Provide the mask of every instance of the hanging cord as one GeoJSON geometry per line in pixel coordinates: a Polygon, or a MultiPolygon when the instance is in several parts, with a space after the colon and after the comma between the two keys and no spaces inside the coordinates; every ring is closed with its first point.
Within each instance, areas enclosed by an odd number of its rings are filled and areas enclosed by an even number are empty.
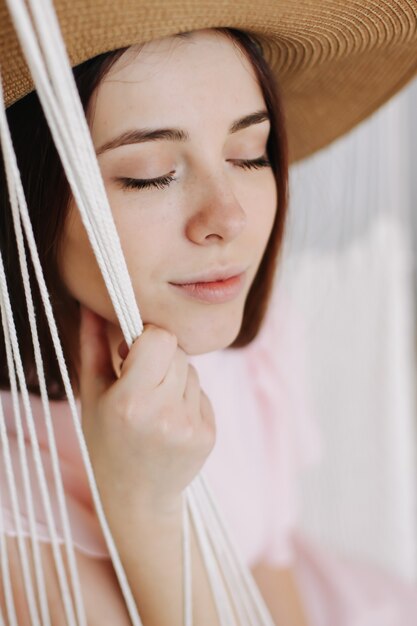
{"type": "MultiPolygon", "coordinates": [[[[0,538],[1,578],[3,582],[3,586],[8,620],[9,626],[18,626],[16,613],[11,582],[7,544],[5,533],[0,533],[0,538]]],[[[2,403],[1,394],[0,395],[0,438],[2,445],[2,450],[8,484],[10,493],[16,496],[17,493],[12,465],[2,403]]],[[[18,509],[17,499],[13,499],[13,495],[11,497],[13,510],[15,519],[20,523],[20,517],[18,509]]],[[[4,528],[3,509],[2,503],[0,500],[0,528],[4,528]]],[[[23,580],[25,587],[27,579],[24,573],[23,580]]],[[[18,541],[23,539],[18,531],[18,541]]]]}
{"type": "Polygon", "coordinates": [[[33,19],[32,25],[24,0],[7,0],[14,23],[53,137],[78,208],[111,298],[114,309],[121,324],[122,332],[129,347],[142,331],[143,327],[126,264],[98,165],[88,126],[62,39],[52,3],[47,0],[27,0],[33,19]]]}
{"type": "MultiPolygon", "coordinates": [[[[42,399],[49,449],[51,456],[54,479],[64,533],[65,545],[69,566],[73,591],[77,607],[78,622],[82,625],[86,625],[86,620],[70,527],[52,422],[39,340],[36,323],[34,307],[19,212],[18,203],[24,199],[24,194],[5,114],[4,106],[0,106],[0,133],[4,156],[5,168],[17,244],[26,300],[34,350],[36,366],[42,399]]],[[[76,623],[62,557],[57,535],[46,481],[38,447],[35,428],[32,417],[29,413],[30,419],[29,427],[35,462],[41,488],[41,493],[47,520],[48,528],[51,537],[53,553],[68,623],[71,625],[76,623]]],[[[1,80],[0,76],[0,98],[3,103],[1,80]]]]}
{"type": "MultiPolygon", "coordinates": [[[[89,480],[90,487],[95,505],[98,518],[102,526],[103,531],[116,572],[119,576],[119,580],[126,602],[128,609],[131,613],[131,619],[134,626],[141,626],[141,622],[123,570],[101,506],[92,468],[82,431],[81,425],[77,410],[76,403],[73,393],[59,338],[55,320],[53,314],[35,242],[25,199],[23,195],[18,205],[22,220],[38,283],[59,365],[61,375],[67,395],[75,429],[89,480]]],[[[31,616],[32,624],[38,625],[39,621],[36,616],[36,611],[31,616]]],[[[28,586],[26,590],[28,598],[32,597],[28,586]]],[[[21,526],[17,525],[19,536],[21,533],[21,526]]],[[[9,373],[13,366],[12,361],[9,365],[9,373]]],[[[17,410],[15,406],[15,416],[19,409],[17,400],[17,410]]],[[[9,159],[10,155],[6,153],[5,157],[9,159]]],[[[13,177],[16,173],[12,169],[13,177]]]]}
{"type": "MultiPolygon", "coordinates": [[[[2,446],[2,454],[5,467],[7,484],[10,498],[13,516],[13,520],[16,530],[17,544],[21,566],[23,579],[23,585],[25,592],[32,625],[40,625],[39,617],[30,569],[30,560],[28,554],[28,547],[23,532],[18,500],[16,483],[3,411],[1,409],[0,434],[2,446]]],[[[37,538],[36,530],[34,531],[33,521],[30,514],[31,509],[31,505],[28,501],[28,491],[25,486],[29,480],[26,472],[23,468],[24,494],[26,502],[26,508],[28,512],[29,528],[29,534],[32,547],[37,538]]],[[[16,428],[18,444],[18,448],[21,467],[27,467],[22,460],[21,432],[20,415],[16,418],[16,428]]],[[[12,595],[9,601],[6,595],[7,609],[10,621],[13,625],[18,623],[12,620],[16,618],[12,595]]],[[[3,583],[11,589],[11,578],[3,583]]]]}
{"type": "MultiPolygon", "coordinates": [[[[0,533],[0,565],[1,579],[3,587],[8,623],[12,626],[18,626],[17,621],[16,610],[14,602],[12,589],[8,555],[8,551],[6,537],[4,533],[0,533]]],[[[2,502],[0,496],[0,527],[4,526],[2,510],[2,502]]],[[[0,608],[0,625],[4,624],[1,607],[0,608]]]]}
{"type": "Polygon", "coordinates": [[[198,476],[190,486],[203,517],[207,524],[208,532],[208,538],[210,542],[218,564],[222,565],[230,596],[235,602],[235,608],[239,622],[239,626],[256,626],[257,622],[255,611],[250,604],[250,599],[242,592],[242,588],[236,566],[225,545],[225,540],[215,524],[214,514],[199,486],[198,476]]]}
{"type": "MultiPolygon", "coordinates": [[[[24,494],[26,502],[34,564],[35,576],[41,607],[42,621],[45,626],[50,624],[44,576],[35,520],[34,506],[30,481],[19,401],[14,360],[13,342],[12,313],[8,293],[2,257],[0,253],[0,306],[10,383],[15,421],[19,455],[22,473],[24,494]]],[[[33,626],[40,626],[39,616],[32,581],[25,543],[20,534],[22,529],[19,518],[17,527],[19,531],[19,547],[29,611],[33,626]]],[[[17,502],[17,490],[10,493],[12,502],[17,502]]],[[[18,507],[15,511],[15,523],[17,514],[20,518],[18,507]]],[[[16,489],[14,482],[11,487],[16,489]]],[[[11,472],[14,470],[10,464],[11,472]]]]}
{"type": "Polygon", "coordinates": [[[227,580],[234,583],[233,596],[239,596],[241,603],[241,610],[247,612],[250,626],[258,623],[263,626],[276,626],[271,616],[263,598],[250,572],[242,559],[239,551],[233,539],[233,535],[222,515],[213,493],[208,484],[203,472],[200,473],[190,486],[195,492],[198,503],[206,518],[207,525],[210,531],[212,543],[221,561],[227,563],[229,567],[227,580]]]}
{"type": "Polygon", "coordinates": [[[208,539],[207,531],[195,497],[190,485],[187,492],[187,499],[192,522],[199,545],[206,567],[207,573],[213,594],[216,601],[216,606],[219,619],[221,626],[237,626],[237,625],[230,598],[225,587],[219,566],[211,549],[210,543],[208,539]]]}

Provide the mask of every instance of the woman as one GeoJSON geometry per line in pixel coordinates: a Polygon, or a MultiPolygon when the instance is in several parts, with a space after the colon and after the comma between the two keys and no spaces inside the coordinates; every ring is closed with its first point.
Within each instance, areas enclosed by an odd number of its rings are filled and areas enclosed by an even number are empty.
{"type": "MultiPolygon", "coordinates": [[[[132,46],[90,61],[74,70],[86,111],[97,156],[146,329],[128,353],[102,279],[52,147],[45,145],[41,115],[33,116],[37,105],[34,96],[11,105],[8,113],[24,178],[26,157],[26,189],[40,249],[74,385],[81,403],[84,430],[105,511],[144,624],[182,624],[181,537],[181,493],[203,466],[214,445],[214,411],[186,357],[229,347],[242,347],[250,343],[260,329],[270,293],[285,220],[287,163],[284,128],[272,76],[256,45],[249,37],[233,31],[199,30],[186,35],[156,39],[139,47],[134,44],[141,40],[124,32],[124,41],[106,47],[132,46]]],[[[80,545],[79,562],[90,623],[129,623],[109,560],[92,558],[80,545]]],[[[193,541],[195,623],[218,624],[202,563],[193,541]]],[[[275,602],[267,589],[273,579],[266,567],[257,578],[277,622],[286,612],[295,625],[305,622],[296,589],[290,606],[275,602]]],[[[365,110],[364,104],[343,120],[345,128],[323,128],[298,145],[298,156],[316,148],[347,128],[378,103],[365,110]]],[[[50,397],[62,398],[62,388],[46,333],[44,339],[50,397]]],[[[2,211],[2,243],[12,281],[15,259],[6,211],[2,211]]],[[[54,625],[62,621],[62,608],[56,597],[57,588],[50,569],[49,597],[54,625]]],[[[37,388],[29,342],[22,346],[28,378],[35,393],[37,388]]],[[[406,66],[409,48],[396,47],[403,64],[402,81],[411,74],[411,63],[406,66]]],[[[15,311],[24,311],[18,279],[12,287],[15,311]]],[[[169,31],[190,30],[182,24],[205,25],[202,15],[199,23],[193,14],[169,31]]],[[[17,558],[12,558],[16,595],[20,571],[17,558]]],[[[28,623],[27,609],[22,602],[19,623],[28,623]]],[[[80,531],[88,546],[92,539],[86,525],[80,531]]],[[[19,337],[23,337],[27,323],[22,315],[19,337]]],[[[7,368],[2,369],[2,385],[7,389],[7,368]]],[[[7,539],[11,555],[16,554],[13,538],[7,539]]],[[[65,435],[62,454],[71,447],[65,435]]],[[[393,87],[385,85],[385,98],[393,87]]],[[[294,590],[290,571],[287,579],[294,590]]]]}
{"type": "MultiPolygon", "coordinates": [[[[54,199],[55,232],[50,225],[49,240],[37,245],[53,258],[43,258],[49,284],[56,285],[57,306],[63,312],[60,325],[75,389],[79,388],[85,432],[107,517],[116,519],[110,525],[133,589],[141,589],[144,600],[137,599],[141,615],[158,623],[181,621],[181,493],[201,468],[214,443],[214,421],[210,403],[200,388],[195,369],[187,363],[186,354],[199,354],[231,345],[240,331],[247,295],[252,288],[252,306],[239,343],[246,344],[259,325],[273,276],[274,262],[281,238],[286,208],[286,148],[273,81],[255,43],[241,34],[203,31],[153,42],[87,62],[75,69],[103,176],[146,328],[128,355],[107,292],[73,201],[66,202],[66,192],[46,185],[37,190],[54,199]],[[115,412],[136,402],[142,414],[151,416],[157,431],[138,433],[115,427],[115,412]],[[241,276],[208,289],[176,285],[226,276],[241,276]],[[169,596],[164,604],[157,601],[164,572],[169,572],[169,596]],[[141,545],[135,546],[125,520],[132,522],[141,545]],[[112,464],[105,450],[107,441],[117,453],[112,464]],[[138,555],[146,577],[136,578],[138,555]],[[192,417],[196,433],[190,432],[186,408],[192,417]],[[160,397],[159,380],[165,379],[168,387],[160,397]],[[109,432],[103,429],[104,414],[109,415],[109,432]],[[135,492],[139,499],[131,502],[132,512],[126,506],[135,492]],[[137,437],[139,446],[127,450],[137,437]],[[119,355],[126,358],[122,372],[119,355]],[[128,388],[116,390],[125,380],[128,388]],[[78,303],[82,303],[80,328],[78,303]],[[139,374],[143,390],[135,383],[139,374]],[[277,211],[277,189],[281,199],[277,211]],[[62,198],[62,210],[56,199],[62,198]]],[[[33,95],[30,103],[22,101],[9,111],[17,151],[27,155],[28,145],[45,146],[43,134],[28,142],[28,125],[39,134],[40,120],[34,118],[33,95]]],[[[195,600],[197,623],[215,624],[217,619],[200,570],[202,595],[195,600]]],[[[64,395],[50,347],[49,392],[64,395]]],[[[40,237],[48,236],[51,205],[32,199],[31,206],[44,208],[40,237]]],[[[115,591],[106,593],[101,607],[105,616],[120,600],[115,591]]],[[[34,154],[27,163],[32,182],[47,177],[33,172],[34,154]]],[[[22,289],[15,284],[15,309],[22,309],[22,289]]],[[[52,172],[48,151],[42,162],[47,163],[49,181],[60,179],[52,172]]],[[[96,578],[113,575],[107,559],[96,578]]],[[[196,561],[194,586],[198,594],[200,564],[196,561]]],[[[98,611],[93,589],[88,593],[98,611]]],[[[97,563],[86,566],[88,577],[91,568],[98,569],[97,563]]],[[[119,416],[126,421],[127,407],[119,416]]]]}

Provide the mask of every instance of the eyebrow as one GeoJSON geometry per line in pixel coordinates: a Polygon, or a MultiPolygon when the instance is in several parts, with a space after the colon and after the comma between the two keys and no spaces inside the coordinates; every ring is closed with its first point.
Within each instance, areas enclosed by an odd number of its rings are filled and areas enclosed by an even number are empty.
{"type": "MultiPolygon", "coordinates": [[[[125,145],[163,140],[178,141],[188,141],[190,137],[187,131],[179,128],[172,128],[150,129],[135,129],[126,131],[114,138],[106,142],[96,150],[96,155],[98,156],[106,151],[125,145]]],[[[268,112],[264,109],[245,116],[233,122],[229,129],[229,134],[235,133],[256,124],[259,124],[270,119],[268,112]]]]}

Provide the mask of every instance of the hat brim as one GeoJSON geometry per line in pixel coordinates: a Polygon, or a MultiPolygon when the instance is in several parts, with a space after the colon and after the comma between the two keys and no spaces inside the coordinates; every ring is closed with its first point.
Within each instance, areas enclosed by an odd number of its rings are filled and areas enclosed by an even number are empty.
{"type": "MultiPolygon", "coordinates": [[[[407,83],[417,72],[417,2],[410,0],[290,0],[247,0],[237,3],[231,0],[145,0],[55,0],[55,5],[72,67],[103,52],[192,30],[215,27],[231,27],[250,32],[258,38],[280,86],[287,122],[291,161],[300,160],[328,144],[352,128],[373,112],[407,83]]],[[[6,105],[10,105],[34,89],[33,84],[3,0],[0,4],[0,61],[6,105]]]]}

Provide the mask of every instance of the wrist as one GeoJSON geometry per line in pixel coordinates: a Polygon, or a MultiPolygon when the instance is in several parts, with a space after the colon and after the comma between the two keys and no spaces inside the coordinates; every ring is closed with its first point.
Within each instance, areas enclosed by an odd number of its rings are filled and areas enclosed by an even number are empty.
{"type": "Polygon", "coordinates": [[[126,521],[131,520],[134,524],[140,521],[158,524],[159,523],[175,523],[182,519],[183,495],[181,494],[175,496],[163,497],[141,490],[139,493],[107,494],[102,496],[102,501],[105,512],[108,517],[115,520],[122,518],[126,521]]]}

